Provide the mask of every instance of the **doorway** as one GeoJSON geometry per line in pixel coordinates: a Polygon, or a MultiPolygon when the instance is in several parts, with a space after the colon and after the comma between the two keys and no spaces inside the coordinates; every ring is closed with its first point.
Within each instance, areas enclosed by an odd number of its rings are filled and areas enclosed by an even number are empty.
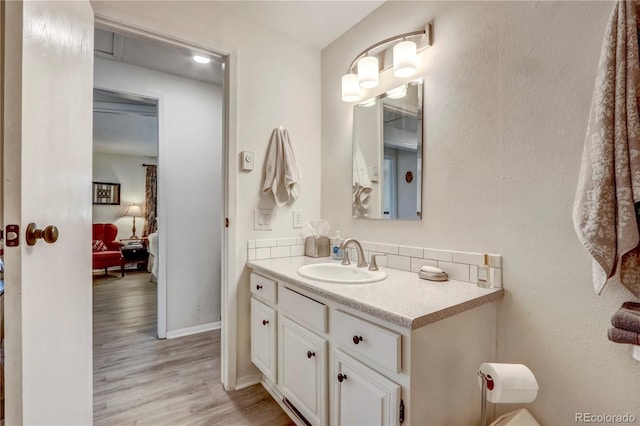
{"type": "MultiPolygon", "coordinates": [[[[224,84],[226,57],[211,52],[117,25],[96,21],[96,48],[94,86],[142,104],[157,102],[157,200],[158,248],[154,258],[157,280],[157,337],[170,339],[222,328],[221,297],[227,253],[224,242],[226,201],[226,115],[228,98],[224,84]],[[210,65],[197,63],[192,59],[194,52],[210,59],[210,65]]],[[[131,218],[125,217],[118,223],[127,223],[121,233],[131,233],[131,218]]],[[[137,168],[154,161],[139,159],[137,168]]],[[[146,109],[144,104],[128,109],[146,109]]],[[[125,211],[126,207],[121,205],[120,210],[125,211]]]]}

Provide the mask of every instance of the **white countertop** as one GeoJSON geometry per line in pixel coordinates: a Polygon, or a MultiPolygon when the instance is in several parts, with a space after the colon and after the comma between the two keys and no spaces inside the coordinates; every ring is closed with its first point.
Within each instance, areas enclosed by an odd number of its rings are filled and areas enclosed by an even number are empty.
{"type": "Polygon", "coordinates": [[[367,284],[342,284],[317,281],[300,276],[297,272],[298,268],[304,265],[314,263],[340,262],[325,258],[313,258],[302,256],[284,258],[248,261],[247,266],[257,273],[265,274],[279,280],[290,282],[310,292],[379,318],[409,329],[416,329],[480,305],[501,299],[504,293],[504,289],[485,289],[471,283],[452,280],[441,282],[434,282],[420,279],[416,273],[381,267],[388,275],[385,280],[367,284]]]}

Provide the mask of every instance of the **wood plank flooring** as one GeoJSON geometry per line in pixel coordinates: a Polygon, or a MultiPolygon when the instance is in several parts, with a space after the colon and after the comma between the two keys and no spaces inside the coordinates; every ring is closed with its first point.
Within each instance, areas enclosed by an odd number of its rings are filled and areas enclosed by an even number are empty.
{"type": "Polygon", "coordinates": [[[291,420],[265,390],[259,384],[240,391],[225,393],[220,382],[220,331],[207,332],[175,339],[160,340],[156,338],[156,284],[149,282],[150,274],[142,272],[128,272],[124,278],[117,277],[93,276],[94,380],[94,425],[292,425],[291,420]]]}

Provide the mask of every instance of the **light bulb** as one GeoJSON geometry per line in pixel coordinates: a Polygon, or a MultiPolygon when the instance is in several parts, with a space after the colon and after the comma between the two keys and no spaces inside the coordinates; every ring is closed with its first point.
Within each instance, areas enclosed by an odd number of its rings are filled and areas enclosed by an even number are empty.
{"type": "Polygon", "coordinates": [[[354,102],[360,100],[360,88],[358,82],[358,75],[351,73],[343,76],[342,79],[342,100],[345,102],[354,102]]]}
{"type": "Polygon", "coordinates": [[[194,61],[201,64],[206,64],[210,63],[210,59],[206,57],[199,55],[194,55],[193,58],[194,61]]]}
{"type": "Polygon", "coordinates": [[[395,77],[400,78],[408,77],[414,75],[417,71],[417,47],[415,43],[411,41],[402,41],[394,46],[393,51],[393,67],[394,71],[393,73],[395,77]]]}
{"type": "Polygon", "coordinates": [[[363,88],[374,88],[378,86],[379,82],[379,72],[378,59],[373,56],[367,56],[360,59],[357,64],[359,86],[363,88]]]}

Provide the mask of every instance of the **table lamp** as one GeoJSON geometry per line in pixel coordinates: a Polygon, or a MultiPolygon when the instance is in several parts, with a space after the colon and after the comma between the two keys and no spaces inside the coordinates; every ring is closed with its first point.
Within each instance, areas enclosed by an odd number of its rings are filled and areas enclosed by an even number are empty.
{"type": "Polygon", "coordinates": [[[140,207],[134,203],[129,206],[124,216],[133,217],[133,222],[132,233],[133,235],[129,238],[132,239],[138,239],[140,238],[136,236],[136,229],[135,218],[138,217],[142,217],[142,213],[140,207]]]}

